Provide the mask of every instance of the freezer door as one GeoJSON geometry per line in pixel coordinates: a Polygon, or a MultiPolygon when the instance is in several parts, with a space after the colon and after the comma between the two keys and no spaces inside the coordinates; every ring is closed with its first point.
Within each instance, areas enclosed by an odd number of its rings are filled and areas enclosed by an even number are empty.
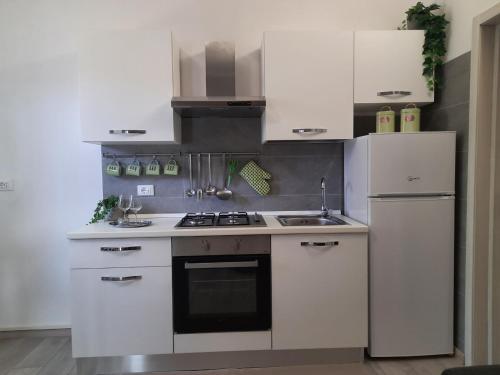
{"type": "Polygon", "coordinates": [[[453,303],[454,259],[454,197],[426,197],[425,198],[385,199],[369,199],[370,221],[369,245],[370,261],[370,329],[369,354],[374,357],[417,356],[445,354],[453,354],[453,303]]]}
{"type": "Polygon", "coordinates": [[[456,136],[455,132],[423,132],[415,133],[371,134],[369,141],[369,196],[375,196],[397,194],[437,194],[441,193],[454,194],[455,188],[455,143],[456,136]]]}

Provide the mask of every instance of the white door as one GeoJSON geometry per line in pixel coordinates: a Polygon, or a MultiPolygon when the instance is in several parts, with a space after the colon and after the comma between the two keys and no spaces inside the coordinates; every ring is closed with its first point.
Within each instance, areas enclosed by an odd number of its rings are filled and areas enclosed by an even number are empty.
{"type": "Polygon", "coordinates": [[[272,349],[354,348],[367,347],[367,315],[368,311],[367,272],[367,235],[363,233],[357,234],[322,235],[272,235],[272,349]]]}
{"type": "Polygon", "coordinates": [[[429,197],[427,198],[412,198],[390,199],[372,198],[369,203],[370,219],[369,249],[370,257],[370,337],[369,354],[375,357],[435,355],[453,353],[453,294],[454,272],[454,197],[429,197]]]}
{"type": "Polygon", "coordinates": [[[286,140],[348,139],[353,137],[353,32],[315,31],[272,31],[265,33],[263,49],[264,91],[267,100],[263,124],[263,141],[286,140]]]}
{"type": "Polygon", "coordinates": [[[164,354],[173,352],[172,303],[171,267],[138,267],[134,268],[77,269],[71,270],[72,288],[71,306],[72,310],[72,344],[74,357],[117,356],[147,354],[164,354]],[[117,281],[120,277],[129,279],[117,281]]]}
{"type": "Polygon", "coordinates": [[[369,138],[369,169],[368,196],[398,194],[454,194],[455,188],[455,150],[456,136],[455,132],[422,132],[420,133],[412,133],[372,134],[369,138]]]}
{"type": "Polygon", "coordinates": [[[171,107],[171,99],[175,92],[179,90],[177,56],[173,46],[171,32],[164,30],[129,30],[102,32],[85,38],[82,43],[79,55],[79,64],[80,116],[83,141],[95,143],[180,142],[180,132],[171,107]]]}
{"type": "Polygon", "coordinates": [[[426,78],[422,75],[423,63],[422,49],[424,41],[424,31],[418,30],[404,31],[389,30],[385,31],[355,31],[354,84],[354,104],[411,103],[429,103],[434,101],[434,93],[426,88],[426,78]]]}

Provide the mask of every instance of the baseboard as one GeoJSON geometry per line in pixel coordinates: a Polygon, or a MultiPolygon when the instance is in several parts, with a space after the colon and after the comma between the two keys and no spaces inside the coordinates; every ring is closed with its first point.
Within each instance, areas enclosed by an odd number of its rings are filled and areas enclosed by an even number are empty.
{"type": "Polygon", "coordinates": [[[64,329],[69,329],[72,327],[68,324],[63,324],[61,325],[47,325],[15,326],[0,326],[0,332],[9,331],[18,331],[37,330],[43,330],[64,329]]]}
{"type": "Polygon", "coordinates": [[[465,358],[464,354],[459,348],[455,347],[455,356],[459,358],[461,358],[461,359],[465,364],[465,358]]]}
{"type": "Polygon", "coordinates": [[[35,328],[31,327],[21,327],[23,328],[16,327],[0,328],[0,339],[5,338],[11,338],[34,337],[45,337],[64,336],[71,337],[71,329],[66,326],[44,326],[35,328]]]}
{"type": "Polygon", "coordinates": [[[151,373],[174,371],[192,371],[260,367],[258,368],[271,367],[313,365],[337,364],[346,363],[362,363],[364,348],[345,348],[340,349],[290,350],[276,350],[233,352],[194,353],[159,355],[146,355],[122,357],[76,358],[78,375],[151,373]]]}

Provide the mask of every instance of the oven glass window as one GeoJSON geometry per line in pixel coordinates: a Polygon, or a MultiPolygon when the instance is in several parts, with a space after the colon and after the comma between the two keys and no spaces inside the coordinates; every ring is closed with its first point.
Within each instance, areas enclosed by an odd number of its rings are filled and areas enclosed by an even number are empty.
{"type": "Polygon", "coordinates": [[[205,256],[173,256],[173,288],[174,332],[179,333],[212,332],[266,330],[271,329],[271,285],[270,254],[261,254],[257,255],[227,255],[205,256]]]}
{"type": "Polygon", "coordinates": [[[207,315],[236,315],[255,314],[257,311],[257,276],[256,269],[246,268],[221,268],[217,269],[193,269],[188,271],[189,314],[192,316],[207,315]]]}

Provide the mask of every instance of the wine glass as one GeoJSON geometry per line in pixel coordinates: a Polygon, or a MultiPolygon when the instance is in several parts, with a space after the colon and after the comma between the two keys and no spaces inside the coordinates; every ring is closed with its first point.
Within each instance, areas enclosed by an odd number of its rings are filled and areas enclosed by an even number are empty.
{"type": "Polygon", "coordinates": [[[130,208],[132,201],[132,195],[128,196],[126,195],[120,194],[118,203],[118,207],[123,213],[123,221],[126,222],[128,221],[127,212],[130,208]]]}
{"type": "Polygon", "coordinates": [[[135,221],[137,222],[137,214],[142,208],[142,203],[139,199],[131,197],[131,203],[129,209],[134,213],[135,217],[135,221]]]}

